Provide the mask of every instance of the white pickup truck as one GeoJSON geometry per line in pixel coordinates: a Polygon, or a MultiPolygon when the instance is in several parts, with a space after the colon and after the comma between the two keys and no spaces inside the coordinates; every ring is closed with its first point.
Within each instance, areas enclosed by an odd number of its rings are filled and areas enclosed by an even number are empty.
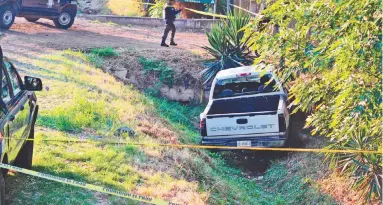
{"type": "Polygon", "coordinates": [[[202,138],[201,145],[226,146],[251,147],[281,147],[285,145],[288,137],[289,123],[289,112],[287,108],[287,94],[279,81],[272,71],[272,67],[262,64],[255,66],[249,66],[223,70],[218,73],[213,81],[210,93],[208,106],[200,116],[200,129],[202,138]]]}

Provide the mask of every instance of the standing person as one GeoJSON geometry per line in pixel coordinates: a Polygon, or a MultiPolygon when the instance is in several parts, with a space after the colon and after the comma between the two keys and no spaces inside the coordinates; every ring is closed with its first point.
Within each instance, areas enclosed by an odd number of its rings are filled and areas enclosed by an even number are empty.
{"type": "Polygon", "coordinates": [[[166,40],[169,32],[171,31],[171,38],[170,45],[174,46],[178,45],[174,42],[175,32],[176,32],[176,28],[174,24],[175,18],[176,20],[176,15],[179,13],[183,10],[183,6],[181,6],[179,10],[177,10],[173,7],[174,1],[175,0],[169,0],[169,1],[164,10],[164,14],[166,23],[166,27],[163,34],[162,39],[161,46],[168,47],[170,47],[166,44],[166,40]]]}

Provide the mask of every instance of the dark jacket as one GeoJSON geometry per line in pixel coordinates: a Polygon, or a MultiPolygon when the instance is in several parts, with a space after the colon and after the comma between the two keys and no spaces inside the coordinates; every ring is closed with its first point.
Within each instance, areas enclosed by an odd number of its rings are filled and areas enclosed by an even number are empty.
{"type": "Polygon", "coordinates": [[[177,10],[173,7],[171,6],[169,6],[165,8],[165,17],[166,23],[173,23],[175,21],[176,17],[177,14],[181,12],[181,10],[177,10]]]}

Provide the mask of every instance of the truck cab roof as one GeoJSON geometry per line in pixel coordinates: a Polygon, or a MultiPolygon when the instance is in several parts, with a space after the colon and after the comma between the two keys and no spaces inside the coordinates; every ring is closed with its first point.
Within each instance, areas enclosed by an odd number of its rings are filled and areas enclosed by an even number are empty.
{"type": "Polygon", "coordinates": [[[222,79],[233,78],[238,76],[245,75],[259,76],[262,74],[272,74],[271,70],[274,68],[270,65],[262,64],[257,64],[259,65],[245,66],[234,68],[223,70],[218,72],[216,76],[217,79],[222,79]]]}

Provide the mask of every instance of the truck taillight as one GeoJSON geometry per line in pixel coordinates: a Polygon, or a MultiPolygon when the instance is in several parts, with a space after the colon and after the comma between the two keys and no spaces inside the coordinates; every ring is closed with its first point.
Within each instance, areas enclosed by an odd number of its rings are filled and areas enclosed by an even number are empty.
{"type": "Polygon", "coordinates": [[[286,123],[285,118],[283,114],[278,114],[279,131],[280,132],[285,132],[286,130],[286,123]]]}
{"type": "Polygon", "coordinates": [[[242,74],[238,74],[235,76],[240,77],[249,76],[252,74],[250,73],[240,73],[242,74]]]}
{"type": "Polygon", "coordinates": [[[201,136],[207,136],[206,122],[206,118],[202,118],[200,121],[200,130],[201,136]]]}

